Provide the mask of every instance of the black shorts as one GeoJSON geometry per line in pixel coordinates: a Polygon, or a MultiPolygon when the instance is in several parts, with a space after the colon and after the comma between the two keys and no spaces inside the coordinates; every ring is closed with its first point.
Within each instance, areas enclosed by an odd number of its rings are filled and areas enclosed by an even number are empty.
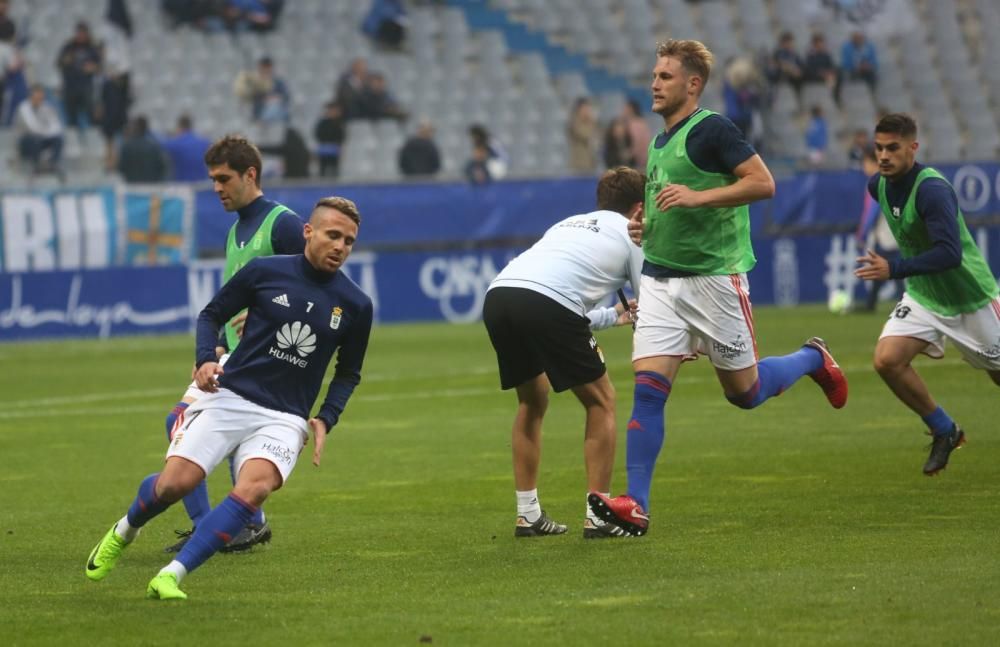
{"type": "Polygon", "coordinates": [[[588,318],[574,313],[550,298],[528,289],[508,287],[498,287],[487,291],[483,309],[483,318],[497,357],[502,389],[509,389],[520,385],[545,372],[555,392],[596,381],[606,372],[603,356],[591,332],[588,318]]]}

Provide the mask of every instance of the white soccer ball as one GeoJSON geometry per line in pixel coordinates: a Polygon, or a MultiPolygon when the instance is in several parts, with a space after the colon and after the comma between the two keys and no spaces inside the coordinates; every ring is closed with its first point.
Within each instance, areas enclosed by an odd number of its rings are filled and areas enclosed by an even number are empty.
{"type": "Polygon", "coordinates": [[[845,314],[851,306],[851,296],[846,290],[840,289],[830,290],[828,298],[828,308],[831,313],[840,314],[845,314]]]}

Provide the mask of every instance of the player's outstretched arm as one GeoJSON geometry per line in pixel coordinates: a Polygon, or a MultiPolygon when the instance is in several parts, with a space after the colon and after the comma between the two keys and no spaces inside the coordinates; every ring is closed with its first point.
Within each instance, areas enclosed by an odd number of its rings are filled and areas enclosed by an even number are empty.
{"type": "Polygon", "coordinates": [[[314,443],[313,464],[318,467],[320,464],[323,451],[328,430],[325,422],[318,418],[311,418],[308,422],[313,433],[314,443]]]}

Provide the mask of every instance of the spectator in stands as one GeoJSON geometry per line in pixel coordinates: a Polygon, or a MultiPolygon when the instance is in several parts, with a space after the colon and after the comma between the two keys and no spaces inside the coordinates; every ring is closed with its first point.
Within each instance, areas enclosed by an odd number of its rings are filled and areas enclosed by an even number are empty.
{"type": "MultiPolygon", "coordinates": [[[[863,169],[863,165],[869,154],[873,154],[873,143],[870,138],[869,133],[866,129],[857,129],[854,133],[848,151],[848,159],[850,168],[859,169],[863,169]]],[[[868,176],[874,174],[873,170],[868,176]]]]}
{"type": "Polygon", "coordinates": [[[855,31],[847,41],[843,44],[841,52],[841,67],[844,80],[861,80],[868,84],[873,93],[877,82],[878,64],[876,49],[861,31],[855,31]]]}
{"type": "Polygon", "coordinates": [[[178,119],[174,134],[163,142],[162,146],[171,163],[172,173],[172,180],[180,182],[194,182],[206,179],[204,160],[204,155],[211,144],[210,140],[197,134],[194,130],[192,118],[187,114],[182,114],[178,119]]]}
{"type": "Polygon", "coordinates": [[[362,95],[362,116],[369,119],[381,119],[388,118],[402,120],[407,119],[407,112],[389,91],[386,84],[385,78],[381,73],[373,72],[368,75],[366,85],[362,95]]]}
{"type": "Polygon", "coordinates": [[[259,59],[256,70],[245,70],[238,75],[233,87],[238,98],[251,105],[251,113],[254,120],[269,123],[286,123],[289,117],[290,95],[287,85],[283,79],[275,75],[273,59],[266,56],[259,59]]]}
{"type": "Polygon", "coordinates": [[[813,105],[810,110],[810,118],[805,133],[805,139],[808,161],[814,165],[821,165],[826,159],[829,140],[827,123],[820,105],[813,105]]]}
{"type": "Polygon", "coordinates": [[[339,163],[341,151],[346,135],[345,123],[342,106],[336,100],[326,103],[324,115],[317,121],[314,130],[314,136],[317,143],[317,154],[319,162],[319,172],[322,177],[336,177],[339,172],[339,163]]]}
{"type": "Polygon", "coordinates": [[[637,168],[633,150],[633,143],[629,134],[628,128],[623,118],[619,116],[610,121],[605,130],[603,149],[603,160],[606,168],[612,169],[618,166],[625,166],[633,168],[637,168]]]}
{"type": "Polygon", "coordinates": [[[508,172],[509,158],[503,145],[481,124],[474,124],[469,127],[469,133],[473,148],[473,160],[476,160],[481,152],[476,149],[481,146],[486,154],[485,162],[490,180],[498,180],[504,178],[508,172]]]}
{"type": "Polygon", "coordinates": [[[395,49],[400,48],[405,38],[407,18],[405,8],[401,0],[372,0],[371,6],[362,23],[362,31],[380,45],[395,49]]]}
{"type": "Polygon", "coordinates": [[[623,108],[622,117],[627,127],[629,136],[632,142],[632,155],[634,159],[634,168],[644,172],[646,168],[648,153],[648,146],[652,136],[649,125],[643,116],[642,109],[638,101],[633,98],[628,98],[623,108]]]}
{"type": "Polygon", "coordinates": [[[795,47],[795,35],[789,31],[785,31],[780,35],[778,44],[768,61],[766,73],[768,80],[774,83],[789,83],[797,93],[800,89],[803,79],[803,62],[795,47]]]}
{"type": "Polygon", "coordinates": [[[101,54],[92,37],[88,23],[81,21],[76,24],[74,36],[63,45],[57,59],[57,64],[62,76],[62,100],[68,126],[83,129],[93,121],[94,87],[94,78],[100,71],[101,54]]]}
{"type": "Polygon", "coordinates": [[[188,25],[207,31],[218,31],[223,28],[222,13],[224,6],[220,5],[220,0],[161,0],[161,8],[171,19],[173,28],[183,25],[188,25]]]}
{"type": "Polygon", "coordinates": [[[310,177],[310,168],[311,154],[303,137],[299,131],[289,124],[284,130],[283,140],[277,144],[259,146],[260,151],[266,155],[276,155],[281,161],[282,172],[281,176],[286,179],[301,179],[310,177]]]}
{"type": "Polygon", "coordinates": [[[594,174],[597,164],[597,131],[598,125],[591,101],[585,97],[580,97],[574,102],[567,126],[567,139],[569,155],[568,165],[570,170],[575,173],[581,173],[594,174]]]}
{"type": "Polygon", "coordinates": [[[810,46],[806,53],[803,71],[803,80],[807,83],[822,83],[826,85],[832,90],[836,84],[838,73],[836,63],[829,51],[824,34],[814,33],[811,39],[810,46]]]}
{"type": "Polygon", "coordinates": [[[439,149],[434,140],[434,127],[428,119],[421,119],[415,132],[404,144],[399,152],[398,160],[400,172],[406,176],[429,176],[437,174],[441,167],[441,158],[439,149]]]}
{"type": "Polygon", "coordinates": [[[335,99],[342,107],[344,119],[348,120],[362,118],[364,111],[364,103],[363,99],[368,79],[368,69],[366,60],[362,58],[354,58],[350,64],[348,70],[343,73],[337,83],[335,94],[335,99]]]}
{"type": "Polygon", "coordinates": [[[0,0],[0,41],[12,41],[15,31],[15,24],[8,14],[9,8],[9,0],[0,0]]]}
{"type": "Polygon", "coordinates": [[[100,124],[105,140],[105,167],[109,172],[115,168],[115,157],[118,141],[128,121],[128,110],[130,102],[130,40],[132,33],[132,24],[128,8],[124,0],[109,0],[104,29],[104,38],[101,46],[103,77],[101,83],[100,124]]]}
{"type": "Polygon", "coordinates": [[[14,110],[24,97],[14,96],[15,77],[19,75],[23,84],[23,61],[16,43],[16,25],[7,15],[8,5],[8,0],[0,0],[0,127],[9,125],[14,110]]]}
{"type": "Polygon", "coordinates": [[[738,56],[730,59],[724,70],[723,81],[723,96],[725,108],[725,115],[742,131],[745,138],[757,148],[760,133],[755,132],[755,113],[760,109],[761,85],[759,74],[753,62],[748,57],[738,56]]]}
{"type": "Polygon", "coordinates": [[[139,114],[131,120],[126,129],[125,137],[120,148],[118,162],[118,170],[127,183],[153,183],[165,181],[167,177],[167,165],[165,153],[158,141],[151,135],[146,117],[139,114]]]}
{"type": "Polygon", "coordinates": [[[488,146],[480,140],[473,140],[472,157],[467,162],[465,168],[465,175],[468,181],[474,185],[483,185],[488,184],[493,181],[489,168],[489,164],[490,152],[488,146]]]}
{"type": "Polygon", "coordinates": [[[279,16],[284,6],[284,0],[228,0],[222,10],[227,26],[231,31],[242,31],[249,30],[259,32],[268,32],[275,28],[279,16]]]}
{"type": "Polygon", "coordinates": [[[19,134],[19,151],[21,158],[31,165],[31,171],[35,174],[49,170],[61,173],[60,161],[63,144],[63,126],[57,111],[52,104],[47,101],[44,89],[39,85],[33,85],[28,100],[22,101],[17,110],[16,119],[16,128],[19,134]]]}

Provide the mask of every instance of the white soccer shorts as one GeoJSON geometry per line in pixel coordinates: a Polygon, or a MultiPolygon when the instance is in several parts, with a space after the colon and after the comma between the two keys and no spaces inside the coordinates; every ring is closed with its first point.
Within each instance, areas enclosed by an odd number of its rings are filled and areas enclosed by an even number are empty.
{"type": "MultiPolygon", "coordinates": [[[[193,380],[183,395],[183,399],[189,398],[193,400],[197,400],[209,394],[202,390],[197,385],[193,380]]],[[[220,366],[224,366],[230,355],[230,353],[225,353],[219,358],[218,362],[220,366]]]]}
{"type": "Polygon", "coordinates": [[[687,359],[695,359],[699,353],[708,355],[714,367],[731,371],[749,368],[757,363],[757,352],[747,278],[745,274],[657,279],[643,274],[640,281],[639,314],[634,339],[632,360],[658,356],[683,356],[687,359]]]}
{"type": "Polygon", "coordinates": [[[930,343],[923,353],[934,359],[943,358],[946,339],[951,341],[960,351],[964,360],[975,368],[992,371],[1000,370],[1000,298],[994,299],[974,312],[953,316],[943,316],[935,313],[922,306],[904,292],[901,301],[896,305],[879,338],[899,336],[916,338],[930,343]]]}
{"type": "Polygon", "coordinates": [[[185,410],[165,456],[178,456],[196,463],[208,474],[229,455],[233,454],[237,474],[246,461],[253,458],[265,459],[274,464],[280,473],[283,483],[288,479],[308,438],[308,424],[306,420],[295,415],[262,407],[224,388],[215,393],[205,395],[185,410]]]}

